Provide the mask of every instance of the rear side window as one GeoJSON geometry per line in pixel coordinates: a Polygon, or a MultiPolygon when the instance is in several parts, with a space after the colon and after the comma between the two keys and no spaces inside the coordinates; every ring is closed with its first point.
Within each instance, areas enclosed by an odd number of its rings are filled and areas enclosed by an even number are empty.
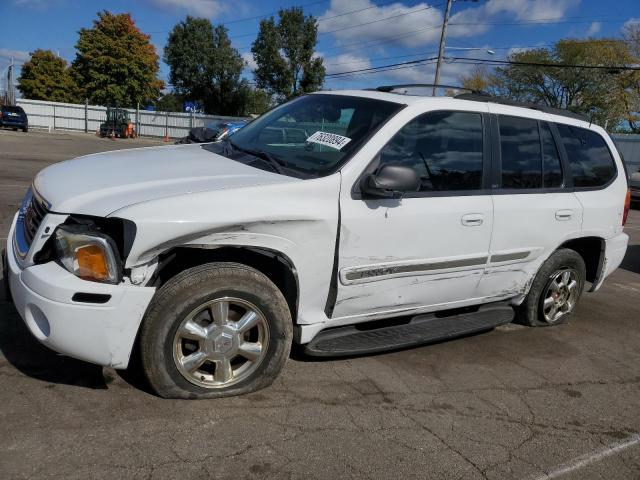
{"type": "Polygon", "coordinates": [[[597,133],[587,129],[563,124],[557,125],[568,158],[573,182],[575,187],[598,187],[607,184],[616,174],[616,167],[610,151],[604,139],[597,133]]]}
{"type": "Polygon", "coordinates": [[[502,187],[508,189],[533,189],[542,187],[542,168],[541,145],[537,121],[519,117],[499,116],[499,124],[502,170],[502,187]]]}
{"type": "Polygon", "coordinates": [[[24,113],[24,111],[21,107],[17,106],[3,106],[2,109],[4,111],[14,113],[24,113]]]}
{"type": "Polygon", "coordinates": [[[557,188],[562,186],[563,182],[563,173],[561,161],[559,153],[549,126],[545,123],[541,123],[541,134],[543,149],[543,184],[544,188],[557,188]]]}
{"type": "Polygon", "coordinates": [[[482,185],[483,157],[483,127],[481,114],[468,112],[431,112],[416,118],[403,127],[380,152],[380,164],[392,164],[409,166],[415,170],[421,179],[420,191],[447,191],[480,190],[482,185]]]}

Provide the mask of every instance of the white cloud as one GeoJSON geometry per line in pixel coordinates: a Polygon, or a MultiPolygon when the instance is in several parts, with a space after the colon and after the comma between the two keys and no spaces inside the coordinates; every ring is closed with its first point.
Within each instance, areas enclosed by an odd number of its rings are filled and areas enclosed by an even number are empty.
{"type": "Polygon", "coordinates": [[[0,48],[0,58],[10,60],[11,57],[13,57],[16,63],[22,63],[27,61],[31,58],[29,52],[25,51],[8,49],[4,48],[0,48]]]}
{"type": "MultiPolygon", "coordinates": [[[[437,43],[440,35],[440,26],[443,20],[442,7],[427,8],[434,3],[421,3],[411,6],[406,5],[400,2],[378,7],[369,0],[352,0],[348,2],[340,0],[331,0],[331,6],[320,19],[319,32],[326,34],[330,31],[341,44],[353,41],[360,43],[379,40],[410,47],[437,43]],[[353,14],[335,16],[358,9],[366,9],[353,14]],[[370,23],[354,28],[346,28],[356,24],[370,23]]],[[[464,8],[451,16],[447,34],[448,38],[456,38],[468,37],[484,33],[492,27],[485,22],[495,21],[498,16],[505,16],[518,21],[541,19],[546,20],[558,20],[564,17],[568,9],[578,4],[581,0],[488,0],[477,7],[464,8]]]]}
{"type": "Polygon", "coordinates": [[[333,57],[323,59],[327,74],[332,74],[336,73],[370,68],[372,65],[369,58],[361,56],[346,53],[333,57]]]}
{"type": "Polygon", "coordinates": [[[632,17],[624,23],[623,28],[629,27],[633,25],[640,24],[640,18],[632,17]]]}
{"type": "Polygon", "coordinates": [[[251,71],[255,70],[257,68],[257,64],[255,61],[251,52],[246,52],[242,54],[242,59],[246,62],[246,66],[245,68],[251,71]]]}
{"type": "Polygon", "coordinates": [[[496,16],[505,15],[517,21],[547,20],[552,21],[562,19],[570,8],[578,4],[580,0],[489,0],[480,6],[463,10],[451,16],[448,35],[452,36],[465,37],[486,33],[492,26],[486,22],[496,21],[496,16]]]}
{"type": "Polygon", "coordinates": [[[586,35],[588,36],[592,36],[596,34],[600,31],[602,26],[601,22],[596,21],[591,23],[587,31],[586,35]]]}
{"type": "Polygon", "coordinates": [[[438,25],[442,22],[442,12],[436,8],[428,8],[428,3],[421,3],[411,6],[398,3],[377,7],[369,0],[353,0],[346,2],[339,0],[331,0],[331,6],[324,15],[320,17],[319,32],[332,32],[338,40],[344,42],[353,40],[364,42],[404,35],[396,40],[396,43],[407,46],[415,46],[436,41],[439,35],[438,25]],[[356,13],[334,17],[358,9],[367,9],[356,13]],[[376,22],[353,28],[345,28],[357,24],[361,24],[370,22],[376,22]],[[413,35],[405,35],[418,30],[422,31],[413,35]],[[417,12],[412,14],[402,15],[409,12],[417,12]],[[388,20],[382,20],[389,17],[395,17],[388,20]]]}
{"type": "MultiPolygon", "coordinates": [[[[166,8],[183,10],[194,15],[209,18],[214,17],[225,10],[226,10],[226,7],[222,1],[218,0],[147,0],[151,3],[161,8],[166,8]]],[[[26,0],[30,2],[35,0],[26,0]]]]}
{"type": "Polygon", "coordinates": [[[53,2],[50,0],[14,0],[13,2],[14,6],[19,7],[42,10],[49,6],[53,2]]]}

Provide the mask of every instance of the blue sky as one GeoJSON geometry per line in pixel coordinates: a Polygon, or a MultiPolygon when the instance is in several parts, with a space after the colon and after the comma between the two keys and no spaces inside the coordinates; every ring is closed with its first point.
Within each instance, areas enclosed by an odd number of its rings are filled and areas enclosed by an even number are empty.
{"type": "MultiPolygon", "coordinates": [[[[188,14],[209,18],[213,22],[227,25],[235,47],[239,49],[248,62],[244,77],[252,81],[250,47],[258,28],[257,16],[273,14],[280,8],[303,4],[305,12],[318,18],[320,35],[317,50],[324,60],[328,73],[345,72],[436,56],[445,0],[414,1],[356,0],[286,0],[282,1],[218,0],[112,0],[108,2],[89,0],[0,0],[0,22],[2,29],[0,40],[0,72],[4,78],[11,54],[18,63],[28,60],[28,52],[38,48],[51,49],[70,62],[74,57],[78,30],[83,27],[90,27],[98,10],[107,9],[115,13],[130,12],[139,28],[149,35],[161,56],[170,29],[188,14]]],[[[618,37],[625,23],[640,21],[639,0],[456,0],[453,5],[447,37],[447,56],[502,59],[517,47],[548,46],[560,38],[618,37]]],[[[390,83],[433,82],[434,65],[428,64],[372,74],[360,74],[337,78],[327,77],[326,88],[369,87],[390,83]]],[[[471,69],[470,65],[449,61],[443,68],[442,83],[459,83],[459,76],[471,69]]],[[[161,62],[161,77],[166,80],[169,68],[161,62]]]]}

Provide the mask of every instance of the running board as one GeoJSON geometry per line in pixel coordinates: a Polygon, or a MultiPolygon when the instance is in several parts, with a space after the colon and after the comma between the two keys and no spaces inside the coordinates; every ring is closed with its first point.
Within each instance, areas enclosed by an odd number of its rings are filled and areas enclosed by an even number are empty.
{"type": "Polygon", "coordinates": [[[376,327],[380,322],[339,327],[320,332],[311,342],[304,347],[304,352],[309,355],[320,357],[363,355],[399,349],[453,338],[490,329],[513,321],[515,313],[512,307],[505,303],[494,303],[479,307],[476,311],[469,312],[467,308],[449,312],[440,312],[415,316],[406,323],[376,327]]]}

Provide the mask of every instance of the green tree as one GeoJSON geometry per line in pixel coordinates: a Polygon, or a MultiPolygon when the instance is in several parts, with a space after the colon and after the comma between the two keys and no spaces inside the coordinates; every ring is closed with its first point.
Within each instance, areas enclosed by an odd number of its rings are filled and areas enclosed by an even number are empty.
{"type": "Polygon", "coordinates": [[[245,63],[238,51],[232,47],[227,30],[223,25],[213,26],[208,19],[188,17],[173,28],[164,51],[164,60],[170,67],[169,79],[176,93],[188,100],[197,101],[203,104],[208,113],[234,115],[238,113],[239,103],[240,76],[245,63]]]}
{"type": "Polygon", "coordinates": [[[39,49],[31,52],[31,59],[23,65],[18,80],[18,87],[24,97],[30,99],[60,102],[71,102],[78,101],[78,88],[71,75],[66,60],[58,57],[51,51],[39,49]]]}
{"type": "Polygon", "coordinates": [[[179,112],[183,112],[183,101],[182,97],[176,94],[172,93],[167,93],[159,98],[155,105],[155,106],[158,111],[179,112]]]}
{"type": "Polygon", "coordinates": [[[302,8],[294,7],[289,9],[278,11],[278,23],[273,17],[261,21],[258,35],[252,46],[252,52],[258,68],[254,71],[257,86],[283,99],[291,98],[300,94],[317,90],[323,85],[325,70],[322,59],[314,56],[317,39],[317,22],[313,16],[305,17],[302,8]]]}
{"type": "Polygon", "coordinates": [[[489,92],[491,89],[492,79],[486,66],[482,65],[476,65],[470,72],[462,75],[459,78],[461,86],[467,89],[476,91],[489,92]]]}
{"type": "MultiPolygon", "coordinates": [[[[623,72],[620,77],[622,87],[625,94],[624,100],[626,107],[626,117],[625,119],[629,129],[634,133],[640,133],[640,71],[623,72]]],[[[636,59],[640,59],[640,23],[629,23],[624,30],[624,39],[631,53],[636,59]]]]}
{"type": "Polygon", "coordinates": [[[256,115],[260,115],[274,106],[273,97],[266,91],[262,89],[252,87],[246,80],[242,80],[239,90],[237,114],[243,116],[256,115]]]}
{"type": "Polygon", "coordinates": [[[611,69],[570,67],[570,65],[603,66],[628,66],[639,62],[624,41],[615,39],[602,39],[585,42],[581,40],[560,40],[551,49],[541,48],[514,53],[509,56],[509,61],[523,63],[533,63],[537,65],[521,65],[515,64],[496,68],[495,75],[491,76],[491,86],[493,90],[512,99],[544,104],[558,108],[563,108],[589,115],[595,122],[613,128],[628,118],[627,91],[625,72],[611,69]]]}
{"type": "Polygon", "coordinates": [[[159,69],[159,58],[154,47],[150,42],[150,37],[139,30],[129,14],[113,14],[105,10],[98,13],[98,19],[93,21],[93,28],[80,30],[78,41],[76,45],[77,53],[72,65],[73,74],[84,95],[92,102],[105,105],[114,104],[121,106],[132,107],[138,102],[143,104],[156,102],[164,83],[157,77],[159,69]]]}

